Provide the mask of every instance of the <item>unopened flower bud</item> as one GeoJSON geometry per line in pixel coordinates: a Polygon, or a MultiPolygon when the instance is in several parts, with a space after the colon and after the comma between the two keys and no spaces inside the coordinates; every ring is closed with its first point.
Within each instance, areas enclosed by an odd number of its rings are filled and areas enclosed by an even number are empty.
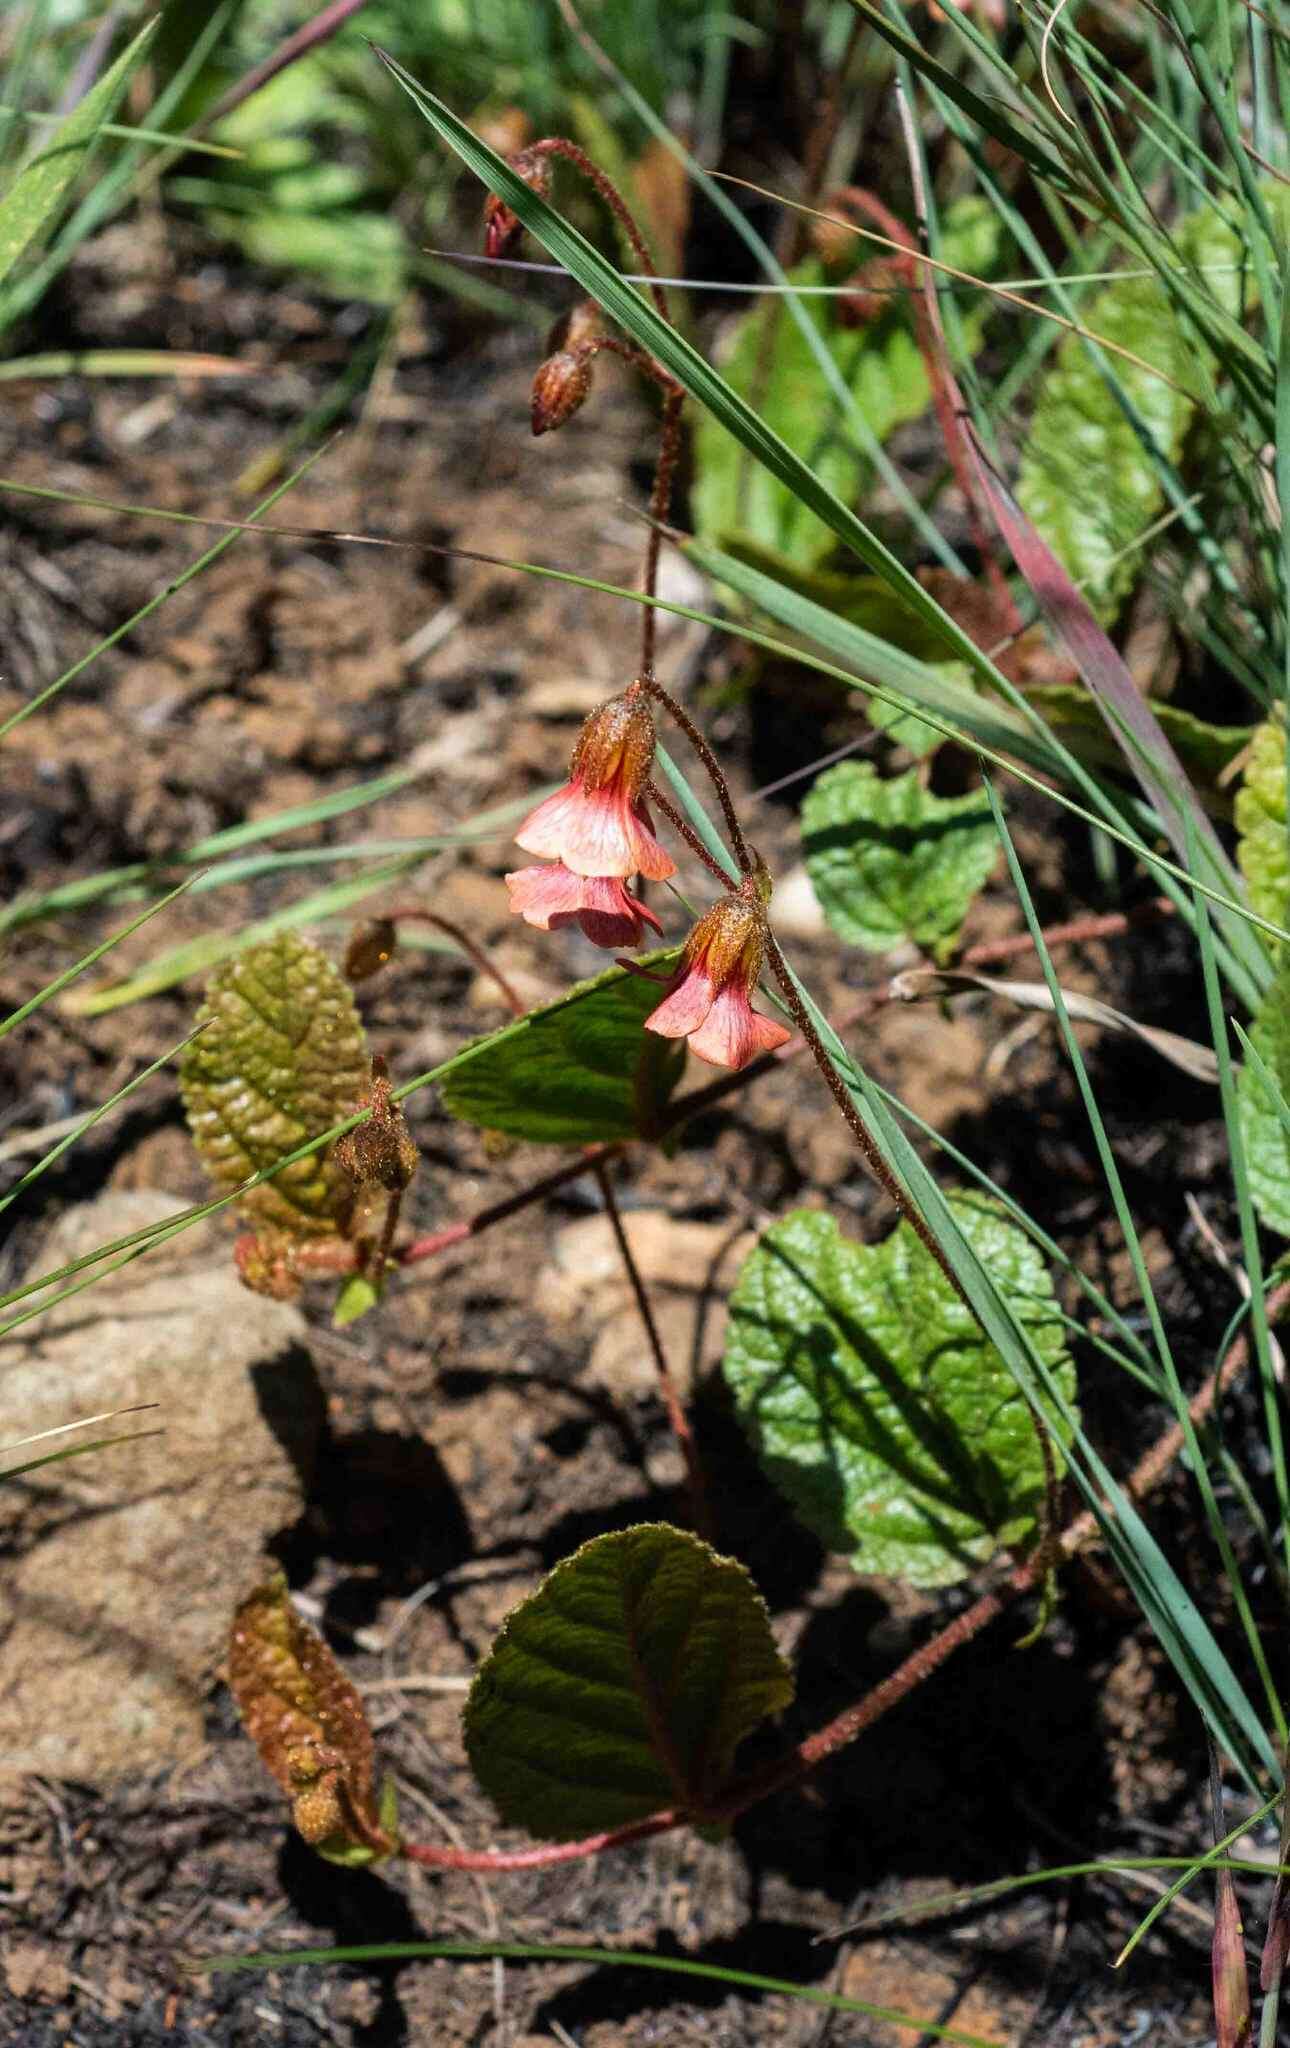
{"type": "MultiPolygon", "coordinates": [[[[487,197],[484,210],[484,254],[492,259],[508,254],[522,231],[522,223],[512,209],[496,194],[490,193],[487,197]]],[[[550,165],[547,156],[530,147],[515,152],[506,159],[510,168],[533,190],[544,198],[548,196],[550,187],[550,165]]]]}
{"type": "Polygon", "coordinates": [[[397,944],[397,929],[393,919],[375,918],[356,925],[350,936],[343,963],[343,972],[350,982],[357,983],[369,978],[386,965],[395,952],[397,944]]]}
{"type": "Polygon", "coordinates": [[[540,436],[563,425],[583,404],[591,389],[591,367],[589,359],[561,349],[546,359],[539,367],[533,381],[531,401],[531,423],[534,436],[540,436]]]}

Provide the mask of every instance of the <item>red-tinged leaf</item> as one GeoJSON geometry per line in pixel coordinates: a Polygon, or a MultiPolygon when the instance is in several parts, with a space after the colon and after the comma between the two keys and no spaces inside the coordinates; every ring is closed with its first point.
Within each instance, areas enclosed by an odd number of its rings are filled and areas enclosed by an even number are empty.
{"type": "Polygon", "coordinates": [[[1192,845],[1203,847],[1212,871],[1227,893],[1242,901],[1243,885],[1197,800],[1184,809],[1178,798],[1190,788],[1186,770],[1124,662],[1087,603],[1048,544],[1029,521],[969,429],[969,438],[979,478],[999,529],[1024,580],[1083,679],[1181,861],[1190,867],[1192,845]]]}
{"type": "Polygon", "coordinates": [[[375,1793],[373,1738],[359,1695],[320,1636],[301,1619],[290,1602],[284,1577],[279,1573],[244,1599],[235,1615],[228,1656],[228,1682],[248,1732],[265,1765],[290,1799],[294,1824],[305,1840],[327,1859],[350,1865],[370,1864],[397,1852],[398,1839],[388,1799],[375,1793]]]}

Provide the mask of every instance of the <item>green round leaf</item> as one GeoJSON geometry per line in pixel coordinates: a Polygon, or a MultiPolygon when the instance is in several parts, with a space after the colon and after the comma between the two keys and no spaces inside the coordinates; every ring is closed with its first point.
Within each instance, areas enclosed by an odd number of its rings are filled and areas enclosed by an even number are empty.
{"type": "MultiPolygon", "coordinates": [[[[181,1089],[194,1142],[216,1186],[227,1192],[355,1112],[371,1075],[364,1033],[349,987],[323,952],[290,930],[236,956],[212,977],[196,1023],[204,1027],[186,1048],[181,1067],[181,1089]]],[[[339,1176],[323,1153],[314,1153],[250,1191],[239,1206],[254,1219],[300,1236],[333,1233],[343,1192],[339,1176]]]]}
{"type": "Polygon", "coordinates": [[[944,800],[922,789],[916,770],[883,780],[871,765],[845,762],[818,777],[802,808],[803,853],[808,873],[830,926],[844,939],[872,951],[885,951],[909,938],[943,958],[949,954],[973,897],[989,878],[1000,848],[988,801],[982,793],[944,800]]]}
{"type": "MultiPolygon", "coordinates": [[[[798,1210],[770,1229],[745,1263],[732,1296],[724,1369],[742,1421],[768,1475],[828,1548],[850,1552],[856,1569],[931,1587],[958,1581],[1001,1546],[1023,1547],[1033,1534],[1044,1493],[1043,1458],[1027,1404],[999,1354],[907,1222],[877,1247],[842,1239],[831,1216],[798,1210]]],[[[1032,1242],[985,1195],[961,1194],[951,1198],[956,1219],[1071,1399],[1076,1380],[1046,1269],[1032,1242]]]]}
{"type": "MultiPolygon", "coordinates": [[[[684,1065],[684,1050],[643,1030],[644,1020],[664,997],[661,983],[615,967],[483,1039],[442,1083],[442,1101],[450,1113],[468,1122],[525,1140],[562,1144],[589,1144],[651,1135],[684,1065]]],[[[640,964],[665,981],[678,956],[675,948],[647,956],[640,964]]]]}
{"type": "MultiPolygon", "coordinates": [[[[1290,1237],[1290,1134],[1271,1088],[1251,1061],[1240,1070],[1237,1091],[1241,1133],[1252,1198],[1262,1222],[1279,1233],[1290,1237]]],[[[1290,1102],[1290,963],[1282,967],[1263,999],[1250,1031],[1250,1041],[1279,1087],[1282,1097],[1290,1102]]]]}
{"type": "Polygon", "coordinates": [[[577,1839],[678,1805],[702,1817],[727,1782],[737,1745],[764,1717],[787,1706],[794,1692],[790,1672],[775,1647],[764,1602],[743,1566],[674,1528],[656,1523],[595,1538],[554,1570],[538,1591],[511,1614],[474,1681],[464,1712],[465,1742],[474,1773],[506,1822],[549,1840],[577,1839]]]}

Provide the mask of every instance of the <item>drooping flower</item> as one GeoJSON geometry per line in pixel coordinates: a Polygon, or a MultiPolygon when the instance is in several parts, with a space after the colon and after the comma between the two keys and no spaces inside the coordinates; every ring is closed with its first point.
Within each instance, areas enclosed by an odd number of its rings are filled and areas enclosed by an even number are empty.
{"type": "Polygon", "coordinates": [[[793,1035],[782,1025],[754,1010],[751,1001],[766,953],[767,925],[761,901],[750,892],[729,895],[700,918],[690,933],[666,997],[645,1021],[647,1028],[667,1038],[686,1038],[691,1051],[710,1064],[739,1069],[759,1053],[773,1051],[793,1035]]]}
{"type": "Polygon", "coordinates": [[[610,949],[640,946],[646,924],[661,933],[660,920],[615,877],[589,877],[573,873],[560,860],[508,873],[505,878],[510,897],[510,908],[538,929],[550,931],[576,922],[591,943],[610,949]]]}
{"type": "Polygon", "coordinates": [[[585,722],[572,756],[569,782],[533,810],[515,836],[524,851],[559,861],[576,876],[622,878],[637,874],[660,881],[675,873],[675,864],[655,837],[644,799],[655,752],[655,726],[649,703],[629,690],[594,711],[585,722]]]}

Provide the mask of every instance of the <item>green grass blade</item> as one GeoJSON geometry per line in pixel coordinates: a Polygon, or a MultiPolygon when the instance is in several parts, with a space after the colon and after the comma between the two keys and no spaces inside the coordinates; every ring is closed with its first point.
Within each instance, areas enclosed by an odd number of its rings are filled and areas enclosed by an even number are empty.
{"type": "Polygon", "coordinates": [[[6,1192],[0,1196],[0,1214],[16,1200],[70,1148],[180,1052],[197,1035],[195,1031],[188,1034],[150,1064],[109,1098],[89,1112],[46,1153],[6,1192]]]}
{"type": "Polygon", "coordinates": [[[4,1037],[55,996],[124,939],[161,911],[178,896],[192,886],[192,878],[187,878],[131,922],[109,936],[57,976],[16,1010],[0,1021],[0,1038],[4,1037]]]}
{"type": "MultiPolygon", "coordinates": [[[[0,740],[40,709],[102,654],[116,644],[156,611],[174,594],[228,550],[242,536],[239,528],[226,534],[123,623],[0,725],[0,740]]],[[[247,524],[252,524],[282,498],[327,450],[323,447],[315,451],[251,512],[247,524]]]]}
{"type": "Polygon", "coordinates": [[[27,247],[35,240],[56,210],[70,185],[83,167],[97,138],[154,37],[157,21],[147,24],[112,66],[67,117],[47,143],[24,164],[0,200],[0,283],[5,279],[27,247]]]}
{"type": "Polygon", "coordinates": [[[950,2026],[853,1999],[829,1990],[690,1959],[660,1956],[640,1951],[499,1942],[424,1942],[408,1941],[326,1949],[306,1949],[237,1957],[204,1957],[194,1967],[211,1972],[282,1969],[308,1964],[352,1963],[439,1957],[481,1961],[496,1957],[518,1961],[640,1969],[724,1984],[738,1990],[795,1998],[830,2010],[857,2014],[965,2048],[999,2048],[997,2044],[950,2026]]]}
{"type": "MultiPolygon", "coordinates": [[[[1281,1704],[1263,1649],[1262,1642],[1174,1360],[1139,1237],[1105,1126],[1025,877],[993,785],[987,777],[984,782],[1014,886],[1039,957],[1070,1066],[1074,1074],[1124,1244],[1148,1320],[1174,1416],[1182,1432],[1190,1469],[1245,1632],[1252,1660],[1260,1676],[1280,1742],[1284,1745],[1288,1732],[1281,1704]]],[[[1258,1289],[1262,1279],[1251,1273],[1251,1285],[1258,1289]]],[[[1202,935],[1207,930],[1204,910],[1200,914],[1202,935]]],[[[1210,948],[1209,970],[1215,966],[1210,948]]],[[[1222,1075],[1222,1053],[1217,1053],[1222,1075]]],[[[1234,1100],[1228,1107],[1235,1116],[1234,1100]]]]}
{"type": "Polygon", "coordinates": [[[409,873],[431,856],[419,849],[350,878],[332,884],[303,899],[231,933],[210,933],[186,942],[152,961],[126,980],[103,989],[81,992],[63,1006],[76,1015],[92,1016],[105,1014],[162,992],[199,973],[205,973],[223,961],[281,931],[347,910],[390,882],[409,873]]]}

